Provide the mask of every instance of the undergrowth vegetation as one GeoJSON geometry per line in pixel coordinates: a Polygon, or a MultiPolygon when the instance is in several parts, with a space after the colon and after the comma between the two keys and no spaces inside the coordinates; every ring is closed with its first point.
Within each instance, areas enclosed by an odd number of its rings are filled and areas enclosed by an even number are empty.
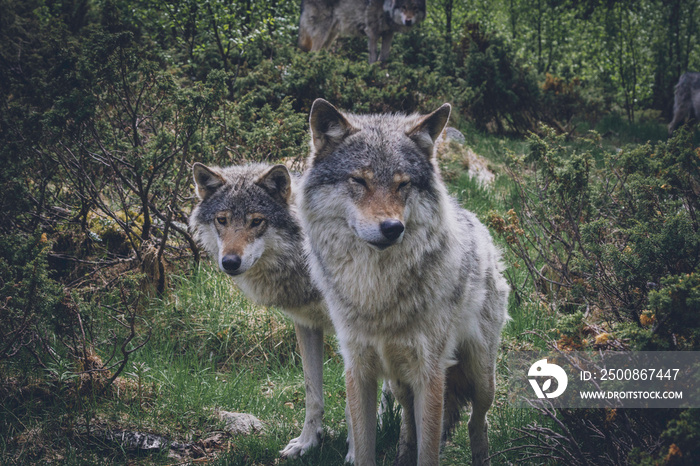
{"type": "MultiPolygon", "coordinates": [[[[0,463],[140,464],[206,461],[216,464],[342,464],[346,452],[345,395],[342,360],[332,336],[326,339],[324,368],[325,432],[321,446],[298,460],[281,461],[278,452],[300,432],[304,417],[304,379],[292,324],[278,311],[251,304],[201,253],[186,224],[195,200],[189,171],[193,162],[223,165],[256,161],[291,163],[300,170],[308,150],[308,111],[319,96],[345,110],[357,112],[428,112],[448,101],[454,106],[449,124],[463,133],[464,143],[452,142],[440,153],[440,167],[452,195],[489,225],[504,251],[505,272],[513,290],[498,369],[498,393],[489,417],[493,464],[698,464],[698,410],[558,410],[514,408],[507,399],[507,352],[555,347],[561,350],[700,350],[700,142],[698,126],[687,125],[667,140],[666,127],[673,86],[680,70],[699,63],[694,2],[474,2],[428,2],[428,20],[410,33],[397,35],[388,63],[368,65],[365,39],[339,39],[331,50],[306,55],[296,48],[297,2],[61,0],[0,1],[0,361],[0,463]],[[264,431],[249,435],[228,435],[217,411],[252,413],[262,421],[264,431]],[[133,433],[156,436],[161,445],[150,449],[123,440],[133,433]],[[478,181],[473,170],[488,171],[491,181],[478,181]]],[[[392,464],[399,432],[398,407],[386,410],[377,442],[379,464],[392,464]]],[[[443,448],[443,464],[468,464],[470,455],[465,421],[443,448]]]]}

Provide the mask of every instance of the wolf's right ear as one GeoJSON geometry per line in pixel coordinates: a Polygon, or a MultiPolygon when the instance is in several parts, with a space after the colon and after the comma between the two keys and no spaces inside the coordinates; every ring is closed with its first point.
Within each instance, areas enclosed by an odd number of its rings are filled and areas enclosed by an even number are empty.
{"type": "Polygon", "coordinates": [[[406,133],[430,159],[434,154],[434,144],[437,139],[445,128],[451,112],[451,105],[446,103],[433,112],[421,118],[415,126],[406,133]]]}
{"type": "Polygon", "coordinates": [[[221,175],[212,169],[198,162],[193,165],[193,176],[196,186],[196,191],[200,200],[205,200],[218,190],[225,182],[221,175]]]}
{"type": "Polygon", "coordinates": [[[310,126],[312,137],[313,158],[312,164],[322,159],[331,153],[345,138],[358,131],[348,121],[335,107],[324,99],[318,98],[313,103],[310,114],[310,126]]]}
{"type": "Polygon", "coordinates": [[[284,204],[288,204],[292,192],[291,183],[291,178],[288,170],[286,166],[280,164],[272,167],[256,180],[256,184],[264,189],[270,196],[284,204]]]}

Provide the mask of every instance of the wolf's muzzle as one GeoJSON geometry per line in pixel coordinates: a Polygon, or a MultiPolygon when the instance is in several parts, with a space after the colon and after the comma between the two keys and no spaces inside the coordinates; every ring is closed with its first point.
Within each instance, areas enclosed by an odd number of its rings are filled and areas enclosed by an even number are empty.
{"type": "Polygon", "coordinates": [[[222,266],[225,272],[232,274],[237,274],[237,272],[240,267],[242,260],[240,256],[236,254],[230,254],[224,256],[221,261],[222,266]]]}

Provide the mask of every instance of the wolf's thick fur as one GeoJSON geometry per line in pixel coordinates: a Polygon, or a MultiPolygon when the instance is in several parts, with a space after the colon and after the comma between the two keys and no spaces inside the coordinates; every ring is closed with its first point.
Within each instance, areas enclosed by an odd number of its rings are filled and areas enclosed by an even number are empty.
{"type": "Polygon", "coordinates": [[[337,36],[368,36],[369,62],[374,63],[378,58],[382,61],[388,60],[393,35],[397,32],[405,32],[425,18],[426,12],[425,0],[302,0],[299,30],[299,47],[306,51],[316,51],[330,47],[337,36]],[[380,37],[382,41],[381,52],[378,56],[377,45],[380,37]]]}
{"type": "Polygon", "coordinates": [[[700,73],[696,72],[686,72],[680,78],[675,88],[674,97],[674,112],[672,121],[668,126],[668,132],[670,136],[678,126],[692,118],[700,119],[700,73]]]}
{"type": "Polygon", "coordinates": [[[283,165],[272,166],[260,164],[222,168],[205,166],[197,163],[192,167],[199,203],[190,216],[190,226],[198,241],[218,264],[222,271],[228,273],[247,296],[262,305],[280,307],[294,322],[302,358],[306,390],[306,410],[304,427],[300,436],[292,440],[281,453],[287,457],[296,457],[319,443],[322,427],[323,403],[322,376],[323,354],[323,333],[333,331],[322,296],[310,279],[303,250],[303,235],[298,223],[294,198],[294,180],[283,165]]]}
{"type": "Polygon", "coordinates": [[[375,465],[375,414],[377,378],[388,378],[392,392],[402,406],[402,423],[397,464],[437,465],[442,433],[448,433],[458,420],[460,408],[469,400],[472,406],[469,428],[474,464],[489,464],[486,413],[493,401],[495,385],[495,363],[502,328],[507,318],[508,286],[500,271],[499,254],[488,232],[475,215],[459,207],[449,195],[440,176],[432,146],[449,118],[450,106],[446,104],[428,116],[342,114],[321,98],[312,107],[310,118],[312,151],[300,192],[299,207],[313,279],[325,297],[344,358],[351,427],[355,440],[355,464],[375,465]]]}

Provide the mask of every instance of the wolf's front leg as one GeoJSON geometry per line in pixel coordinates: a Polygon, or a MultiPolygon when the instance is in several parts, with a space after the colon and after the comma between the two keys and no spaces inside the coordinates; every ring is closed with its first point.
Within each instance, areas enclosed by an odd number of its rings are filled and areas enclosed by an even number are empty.
{"type": "Polygon", "coordinates": [[[323,381],[322,373],[323,365],[323,331],[319,329],[314,329],[295,323],[296,334],[300,349],[305,382],[306,396],[305,422],[300,436],[291,440],[284,450],[280,452],[283,457],[294,458],[302,455],[309,449],[319,444],[322,433],[322,420],[324,409],[323,389],[322,385],[323,381]]]}
{"type": "Polygon", "coordinates": [[[402,415],[400,435],[397,456],[394,462],[394,466],[412,466],[416,465],[417,458],[416,435],[416,426],[414,408],[414,401],[413,392],[407,384],[396,381],[392,381],[390,390],[402,407],[402,415]]]}
{"type": "Polygon", "coordinates": [[[422,387],[414,388],[414,406],[418,447],[418,464],[422,466],[437,466],[439,461],[440,444],[442,431],[442,422],[444,402],[445,372],[435,372],[424,383],[422,387]]]}
{"type": "MultiPolygon", "coordinates": [[[[377,379],[375,374],[365,368],[357,366],[346,367],[346,379],[347,405],[349,412],[351,434],[354,441],[354,462],[355,466],[375,466],[376,444],[376,415],[377,379]]],[[[346,462],[353,462],[349,452],[346,462]]]]}
{"type": "Polygon", "coordinates": [[[378,49],[378,45],[379,37],[372,34],[368,36],[369,64],[375,63],[378,59],[379,55],[378,49]]]}

